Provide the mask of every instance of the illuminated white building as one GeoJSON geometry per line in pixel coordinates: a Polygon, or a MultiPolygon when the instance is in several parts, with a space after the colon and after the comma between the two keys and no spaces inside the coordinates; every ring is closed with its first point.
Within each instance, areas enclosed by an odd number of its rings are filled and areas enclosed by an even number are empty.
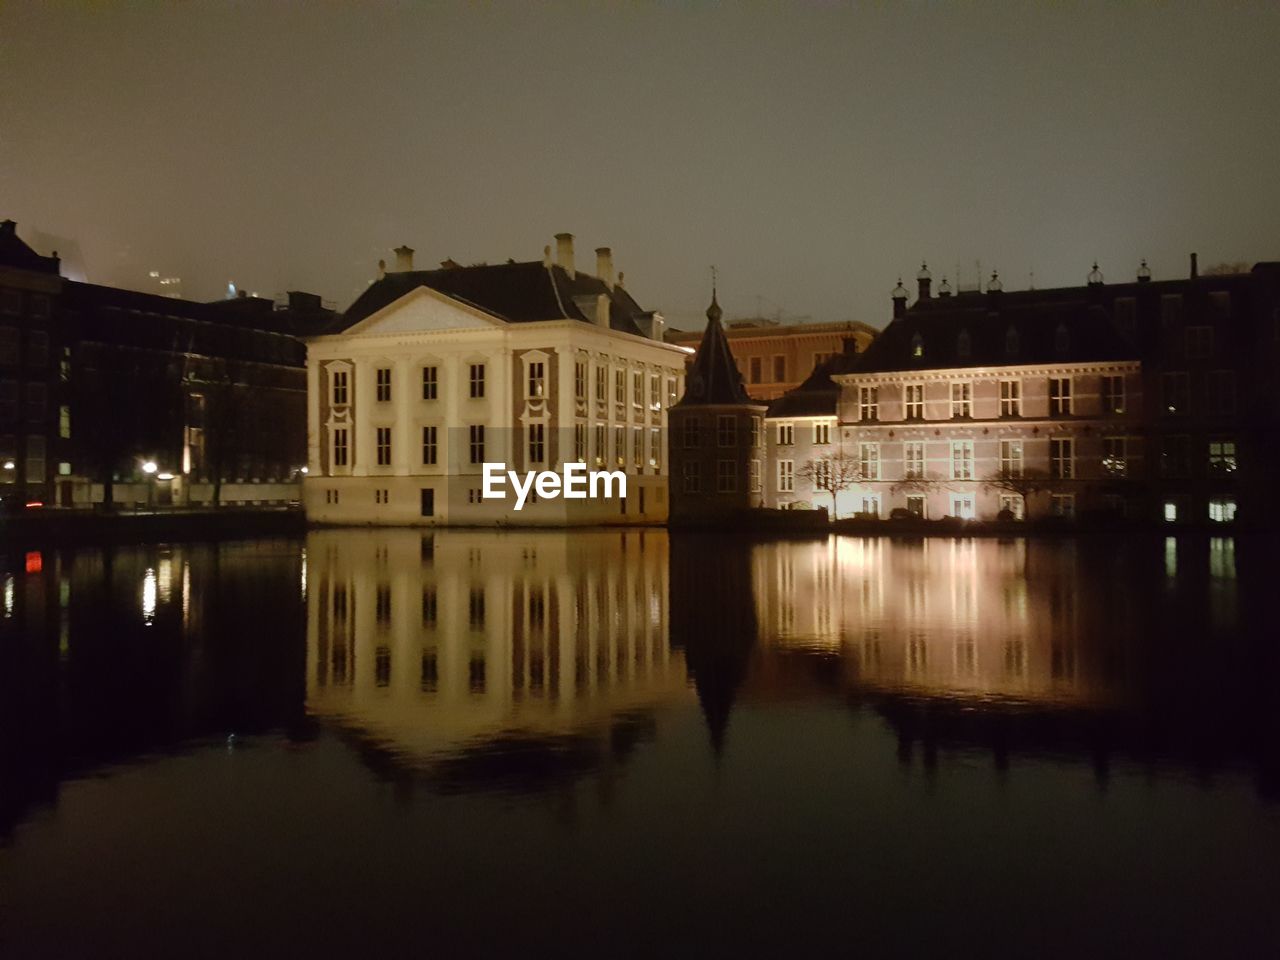
{"type": "Polygon", "coordinates": [[[560,234],[554,261],[548,247],[542,261],[464,267],[447,260],[438,270],[414,271],[410,248],[397,249],[397,270],[383,273],[325,335],[308,338],[308,476],[304,486],[307,515],[316,522],[341,524],[476,524],[657,523],[667,519],[666,411],[682,391],[686,349],[662,342],[662,316],[640,308],[614,275],[610,250],[598,248],[596,277],[575,270],[572,235],[560,234]],[[482,464],[497,461],[516,471],[558,471],[568,462],[627,473],[627,497],[604,500],[541,499],[513,512],[514,499],[482,499],[482,464]]]}

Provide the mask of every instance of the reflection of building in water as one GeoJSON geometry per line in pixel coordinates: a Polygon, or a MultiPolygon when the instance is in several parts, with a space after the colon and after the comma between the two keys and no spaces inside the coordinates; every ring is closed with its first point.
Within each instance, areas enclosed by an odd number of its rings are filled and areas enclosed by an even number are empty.
{"type": "MultiPolygon", "coordinates": [[[[1011,542],[972,539],[903,541],[844,537],[806,544],[766,544],[753,551],[755,598],[765,646],[783,651],[804,650],[837,655],[847,679],[863,688],[899,688],[928,693],[1029,698],[1081,702],[1105,700],[1111,695],[1100,663],[1098,598],[1075,591],[1077,552],[1074,544],[1039,545],[1020,540],[1011,542]],[[1093,629],[1083,627],[1086,613],[1093,629]]],[[[1112,621],[1107,632],[1108,643],[1123,643],[1124,624],[1112,621]]],[[[1124,617],[1128,606],[1122,602],[1108,615],[1124,617]]]]}
{"type": "Polygon", "coordinates": [[[556,735],[610,723],[616,716],[686,694],[684,659],[667,644],[667,545],[665,533],[654,531],[580,533],[392,530],[362,531],[314,531],[307,540],[308,624],[307,706],[314,716],[337,719],[413,765],[511,732],[556,735]]]}

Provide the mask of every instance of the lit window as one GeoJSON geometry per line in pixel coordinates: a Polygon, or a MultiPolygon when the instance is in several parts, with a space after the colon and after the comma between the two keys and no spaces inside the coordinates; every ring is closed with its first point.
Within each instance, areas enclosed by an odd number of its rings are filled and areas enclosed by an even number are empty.
{"type": "Polygon", "coordinates": [[[1104,474],[1109,477],[1122,478],[1128,475],[1128,460],[1127,437],[1105,437],[1104,442],[1104,452],[1101,465],[1104,474]]]}
{"type": "Polygon", "coordinates": [[[778,463],[778,488],[780,492],[792,492],[794,488],[794,462],[791,460],[780,460],[778,463]]]}
{"type": "Polygon", "coordinates": [[[956,440],[951,442],[952,452],[952,479],[973,479],[973,440],[956,440]]]}
{"type": "Polygon", "coordinates": [[[951,394],[952,416],[963,418],[972,417],[972,384],[968,382],[956,382],[951,384],[951,394]]]}
{"type": "Polygon", "coordinates": [[[903,446],[904,456],[904,478],[909,479],[922,479],[925,474],[925,466],[924,445],[923,441],[906,441],[903,446]]]}
{"type": "Polygon", "coordinates": [[[859,447],[859,470],[862,479],[871,481],[880,479],[880,443],[871,442],[869,443],[861,443],[859,447]]]}
{"type": "Polygon", "coordinates": [[[585,463],[587,458],[587,425],[583,423],[576,423],[574,430],[574,457],[576,462],[585,463]]]}
{"type": "Polygon", "coordinates": [[[1000,387],[1001,416],[1012,417],[1018,417],[1022,415],[1021,396],[1021,380],[1001,380],[1000,387]]]}
{"type": "Polygon", "coordinates": [[[1237,465],[1235,441],[1228,439],[1212,439],[1208,446],[1209,454],[1208,463],[1210,476],[1225,476],[1235,472],[1237,465]]]}
{"type": "Polygon", "coordinates": [[[1109,414],[1123,414],[1125,410],[1125,384],[1123,375],[1113,375],[1101,377],[1103,412],[1109,414]]]}
{"type": "Polygon", "coordinates": [[[878,421],[878,388],[873,386],[864,386],[859,389],[859,405],[860,419],[864,421],[878,421]]]}
{"type": "Polygon", "coordinates": [[[541,361],[531,361],[528,366],[527,389],[527,397],[531,399],[542,399],[545,395],[545,363],[541,361]]]}
{"type": "Polygon", "coordinates": [[[909,384],[904,386],[904,414],[907,419],[924,419],[924,384],[909,384]]]}
{"type": "Polygon", "coordinates": [[[1232,498],[1214,498],[1209,501],[1208,508],[1210,520],[1218,523],[1235,521],[1236,511],[1236,501],[1232,498]]]}
{"type": "Polygon", "coordinates": [[[1000,468],[1001,476],[1008,478],[1020,478],[1023,474],[1023,444],[1021,440],[1000,440],[1000,468]]]}

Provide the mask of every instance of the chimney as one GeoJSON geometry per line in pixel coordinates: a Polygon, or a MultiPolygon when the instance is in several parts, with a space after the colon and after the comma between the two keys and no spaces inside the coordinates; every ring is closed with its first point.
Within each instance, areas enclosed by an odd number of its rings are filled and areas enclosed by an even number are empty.
{"type": "Polygon", "coordinates": [[[413,270],[413,260],[414,250],[406,246],[400,246],[394,250],[396,257],[396,272],[408,272],[413,270]]]}
{"type": "Polygon", "coordinates": [[[380,280],[384,279],[386,275],[386,265],[385,260],[381,259],[378,262],[378,274],[377,279],[380,280]]]}
{"type": "Polygon", "coordinates": [[[609,247],[596,248],[596,274],[610,290],[614,285],[612,253],[609,247]]]}
{"type": "Polygon", "coordinates": [[[1190,275],[1191,279],[1198,279],[1198,261],[1197,254],[1193,252],[1190,256],[1190,275]]]}
{"type": "Polygon", "coordinates": [[[596,301],[595,320],[596,325],[606,329],[610,328],[610,308],[611,302],[608,295],[602,293],[597,295],[596,301]]]}
{"type": "Polygon", "coordinates": [[[616,285],[617,288],[622,289],[624,288],[624,273],[620,271],[617,276],[616,285]]]}
{"type": "Polygon", "coordinates": [[[922,262],[922,266],[917,276],[918,292],[918,297],[922,300],[929,299],[931,295],[931,274],[928,269],[926,264],[922,262]]]}
{"type": "Polygon", "coordinates": [[[856,338],[852,336],[848,336],[843,338],[842,342],[843,352],[845,356],[855,356],[859,351],[858,343],[856,338]]]}
{"type": "Polygon", "coordinates": [[[551,246],[545,244],[543,254],[543,266],[549,269],[552,265],[551,246]]]}
{"type": "Polygon", "coordinates": [[[576,273],[574,262],[574,236],[569,233],[559,233],[555,237],[557,248],[557,262],[568,275],[570,279],[575,279],[576,273]]]}

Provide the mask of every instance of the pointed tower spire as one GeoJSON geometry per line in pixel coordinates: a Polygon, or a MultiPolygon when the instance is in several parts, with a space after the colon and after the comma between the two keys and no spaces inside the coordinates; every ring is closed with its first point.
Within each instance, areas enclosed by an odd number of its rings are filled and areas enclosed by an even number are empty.
{"type": "Polygon", "coordinates": [[[679,405],[751,403],[732,353],[721,322],[723,314],[717,298],[715,267],[712,267],[712,299],[706,311],[707,323],[703,338],[686,377],[686,391],[679,405]]]}

